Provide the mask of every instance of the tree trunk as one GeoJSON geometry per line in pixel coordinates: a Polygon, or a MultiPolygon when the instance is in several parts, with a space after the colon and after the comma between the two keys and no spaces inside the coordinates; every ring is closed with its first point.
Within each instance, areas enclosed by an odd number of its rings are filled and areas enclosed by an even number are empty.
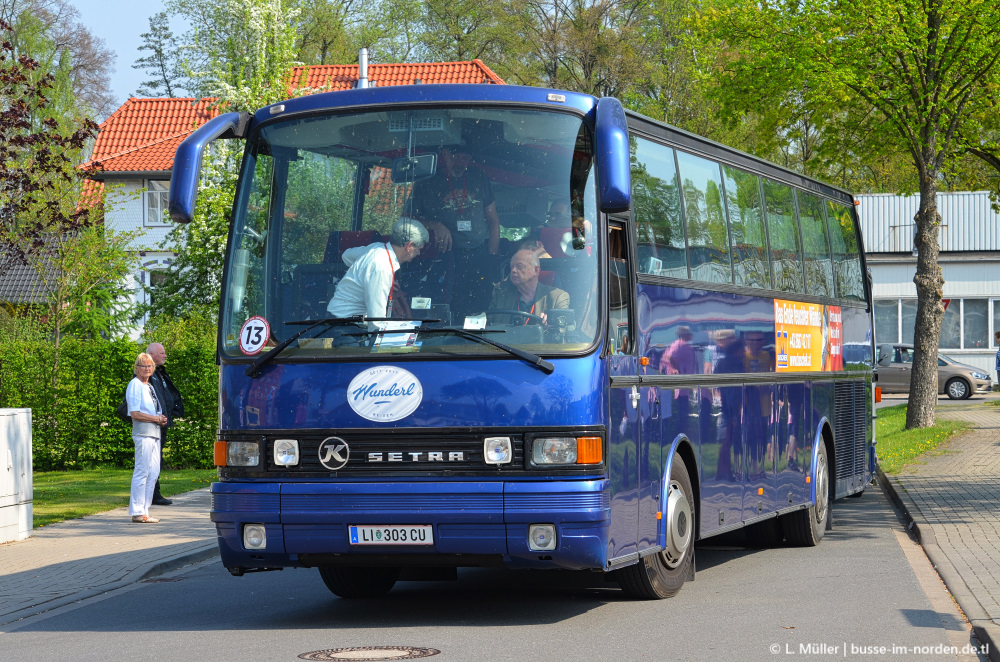
{"type": "Polygon", "coordinates": [[[929,427],[935,424],[935,410],[938,393],[938,352],[940,332],[945,311],[942,302],[944,281],[938,259],[940,248],[938,240],[938,230],[940,222],[936,199],[937,192],[936,173],[928,170],[921,179],[919,208],[914,220],[916,227],[915,245],[918,252],[916,273],[914,278],[917,294],[917,306],[914,333],[914,351],[906,425],[906,429],[929,427]]]}

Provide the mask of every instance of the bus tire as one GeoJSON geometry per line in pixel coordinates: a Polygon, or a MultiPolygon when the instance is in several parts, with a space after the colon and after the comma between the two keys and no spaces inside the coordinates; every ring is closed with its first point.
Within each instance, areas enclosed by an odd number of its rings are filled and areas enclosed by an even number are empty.
{"type": "Polygon", "coordinates": [[[820,442],[817,458],[817,464],[815,480],[816,498],[816,503],[808,509],[800,510],[783,516],[783,526],[786,542],[794,546],[815,546],[819,544],[823,537],[830,515],[830,473],[825,444],[820,442]]]}
{"type": "Polygon", "coordinates": [[[616,579],[627,597],[638,599],[661,599],[675,596],[692,573],[693,566],[695,531],[693,491],[684,461],[679,454],[675,452],[672,463],[665,516],[667,529],[666,549],[644,557],[637,563],[618,570],[616,579]]]}
{"type": "Polygon", "coordinates": [[[325,584],[330,591],[341,598],[364,598],[381,597],[393,589],[402,569],[394,567],[320,567],[319,572],[325,584]]]}

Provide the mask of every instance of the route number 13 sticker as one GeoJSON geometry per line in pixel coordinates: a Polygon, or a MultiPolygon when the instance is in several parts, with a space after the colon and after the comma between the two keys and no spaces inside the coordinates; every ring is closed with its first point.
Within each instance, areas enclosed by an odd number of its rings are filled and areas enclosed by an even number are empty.
{"type": "Polygon", "coordinates": [[[240,350],[246,355],[254,355],[260,352],[270,336],[270,330],[267,320],[259,316],[255,316],[247,320],[243,325],[240,332],[239,345],[240,350]]]}

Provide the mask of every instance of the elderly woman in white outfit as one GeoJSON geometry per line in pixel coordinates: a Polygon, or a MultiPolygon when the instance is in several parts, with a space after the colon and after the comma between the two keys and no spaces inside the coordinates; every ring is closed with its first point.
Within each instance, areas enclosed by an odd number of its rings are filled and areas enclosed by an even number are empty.
{"type": "Polygon", "coordinates": [[[160,469],[159,445],[160,441],[160,426],[167,425],[167,420],[157,399],[150,378],[155,370],[155,362],[148,353],[139,353],[134,368],[135,378],[129,383],[126,393],[126,399],[132,422],[132,435],[135,446],[135,467],[132,480],[129,513],[134,523],[158,523],[158,519],[149,516],[149,508],[160,469]]]}

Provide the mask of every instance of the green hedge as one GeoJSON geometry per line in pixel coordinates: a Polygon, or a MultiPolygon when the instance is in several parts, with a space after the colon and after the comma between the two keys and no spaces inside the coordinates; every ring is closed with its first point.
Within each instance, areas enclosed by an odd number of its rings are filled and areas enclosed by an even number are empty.
{"type": "MultiPolygon", "coordinates": [[[[130,426],[119,420],[114,412],[133,374],[134,359],[146,345],[126,340],[82,340],[63,338],[60,345],[58,371],[54,367],[55,348],[51,342],[20,340],[0,340],[0,408],[30,408],[32,412],[34,469],[40,471],[106,466],[111,467],[131,467],[135,455],[130,426]]],[[[177,468],[210,468],[213,464],[213,447],[218,421],[217,393],[218,381],[214,340],[199,337],[178,347],[167,346],[167,370],[184,398],[186,416],[170,428],[164,454],[164,465],[177,468]]]]}

